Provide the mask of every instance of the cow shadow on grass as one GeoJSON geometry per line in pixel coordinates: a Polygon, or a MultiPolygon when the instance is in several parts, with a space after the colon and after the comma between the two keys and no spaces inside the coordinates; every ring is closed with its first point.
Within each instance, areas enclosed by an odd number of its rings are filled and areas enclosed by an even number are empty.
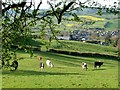
{"type": "Polygon", "coordinates": [[[85,74],[75,73],[69,73],[65,72],[67,73],[63,72],[46,72],[43,70],[42,72],[40,69],[40,71],[26,70],[18,70],[14,71],[2,71],[2,74],[5,75],[15,75],[22,76],[35,75],[83,75],[85,74]]]}
{"type": "Polygon", "coordinates": [[[106,70],[105,68],[99,68],[95,69],[92,69],[92,71],[95,71],[106,70]]]}

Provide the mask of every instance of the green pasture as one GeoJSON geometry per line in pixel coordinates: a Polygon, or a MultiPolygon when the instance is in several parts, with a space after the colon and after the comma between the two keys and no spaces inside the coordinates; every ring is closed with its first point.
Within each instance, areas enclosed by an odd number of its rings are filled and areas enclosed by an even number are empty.
{"type": "Polygon", "coordinates": [[[52,53],[43,51],[41,52],[34,52],[34,56],[31,59],[29,54],[19,50],[17,58],[22,57],[25,59],[17,61],[19,62],[19,66],[17,70],[15,71],[10,71],[6,68],[3,68],[2,73],[2,88],[117,88],[118,86],[118,63],[116,59],[109,59],[102,57],[91,58],[87,57],[72,56],[68,55],[52,53]],[[37,58],[38,54],[39,55],[43,56],[43,62],[45,63],[46,60],[49,59],[53,62],[54,66],[53,68],[48,68],[45,64],[45,67],[43,71],[39,68],[39,62],[37,58]],[[99,60],[104,62],[103,66],[99,69],[94,70],[93,65],[94,61],[99,61],[99,60]],[[82,71],[81,64],[83,62],[87,62],[88,64],[88,69],[87,71],[83,70],[82,71]]]}
{"type": "Polygon", "coordinates": [[[92,25],[86,25],[86,24],[82,26],[85,28],[104,28],[106,30],[111,30],[109,31],[113,30],[117,30],[118,28],[118,19],[113,20],[112,18],[111,20],[97,21],[92,25]],[[106,28],[105,26],[108,22],[109,24],[106,28]]]}
{"type": "MultiPolygon", "coordinates": [[[[90,15],[79,15],[79,16],[81,20],[83,19],[85,21],[89,21],[90,20],[95,21],[95,23],[91,25],[85,24],[83,26],[81,22],[69,21],[70,22],[66,21],[64,21],[61,23],[64,25],[60,25],[62,26],[58,29],[64,30],[63,27],[66,26],[66,29],[72,31],[74,30],[74,28],[80,29],[83,28],[104,28],[106,30],[114,30],[118,29],[118,24],[119,20],[117,16],[113,15],[101,15],[103,16],[94,15],[88,16],[90,15]],[[109,23],[111,24],[107,25],[107,27],[104,26],[108,23],[109,23]],[[102,20],[99,20],[100,19],[102,20]]],[[[71,17],[70,17],[68,18],[73,18],[71,17]]]]}
{"type": "Polygon", "coordinates": [[[65,40],[61,40],[62,43],[59,43],[55,41],[53,41],[50,48],[61,50],[66,51],[80,52],[83,53],[97,53],[111,55],[115,55],[116,57],[117,53],[117,48],[116,47],[108,46],[104,46],[96,44],[85,43],[76,41],[72,41],[68,40],[69,41],[65,40]]]}
{"type": "MultiPolygon", "coordinates": [[[[118,61],[117,59],[101,57],[86,57],[67,55],[54,53],[50,52],[41,51],[34,51],[34,55],[31,59],[29,54],[23,51],[21,51],[17,52],[17,58],[23,57],[23,59],[22,60],[18,60],[19,64],[18,69],[15,71],[10,71],[9,68],[3,68],[2,71],[2,88],[118,88],[118,61]],[[104,62],[103,66],[99,69],[95,69],[94,70],[93,65],[95,61],[102,61],[104,62]],[[38,57],[40,54],[43,58],[43,62],[45,65],[45,67],[43,71],[39,68],[39,64],[38,57]],[[45,62],[48,58],[49,59],[53,62],[54,66],[53,68],[48,68],[45,63],[45,62]],[[81,68],[81,63],[83,62],[87,62],[88,64],[88,70],[86,71],[81,68]]],[[[112,55],[116,56],[117,54],[117,48],[109,46],[105,46],[87,43],[85,43],[74,41],[66,41],[62,40],[64,41],[60,41],[65,44],[63,45],[54,41],[52,42],[50,48],[58,49],[67,51],[71,51],[87,53],[95,53],[112,55]]],[[[61,25],[54,29],[61,30],[67,30],[71,31],[75,29],[81,29],[81,23],[79,22],[74,23],[73,21],[68,23],[68,21],[62,21],[61,25]]],[[[106,20],[102,22],[103,21],[96,21],[93,25],[92,27],[96,28],[97,27],[104,27],[105,24],[109,21],[113,26],[108,26],[109,30],[113,30],[113,28],[117,23],[112,18],[112,21],[106,20]]],[[[27,40],[27,42],[23,42],[23,44],[35,46],[35,47],[44,46],[42,49],[43,51],[45,48],[44,44],[47,43],[38,39],[36,40],[27,40]]],[[[38,26],[39,28],[39,24],[38,22],[38,26]]],[[[92,26],[87,26],[90,27],[92,26]]]]}
{"type": "Polygon", "coordinates": [[[106,20],[104,21],[97,21],[92,25],[85,25],[82,27],[89,28],[104,28],[104,24],[105,25],[107,21],[106,20]]]}
{"type": "Polygon", "coordinates": [[[109,24],[110,23],[106,28],[106,30],[117,30],[119,26],[119,23],[118,23],[120,20],[120,19],[111,19],[113,20],[108,20],[109,24]]]}

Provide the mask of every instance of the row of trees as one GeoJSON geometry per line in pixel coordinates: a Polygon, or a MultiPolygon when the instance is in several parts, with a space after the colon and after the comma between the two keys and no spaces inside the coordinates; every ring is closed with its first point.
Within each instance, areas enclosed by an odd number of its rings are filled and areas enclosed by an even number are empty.
{"type": "MultiPolygon", "coordinates": [[[[49,27],[52,33],[50,40],[50,42],[52,38],[57,39],[55,34],[55,30],[54,29],[56,25],[61,24],[62,19],[63,21],[63,16],[66,14],[68,14],[74,17],[73,21],[79,21],[80,19],[76,14],[74,11],[78,10],[82,10],[84,8],[94,8],[98,9],[98,13],[96,13],[100,15],[102,14],[102,10],[105,9],[107,11],[105,12],[117,14],[119,13],[117,6],[111,7],[113,6],[109,7],[110,8],[101,5],[98,8],[96,2],[92,2],[91,0],[88,0],[82,3],[80,0],[64,0],[57,2],[59,1],[54,0],[54,3],[52,0],[48,0],[48,2],[47,2],[50,7],[50,9],[46,10],[45,11],[43,16],[40,16],[40,8],[42,4],[42,0],[40,0],[36,8],[35,5],[34,0],[32,0],[29,2],[28,2],[25,0],[16,3],[14,0],[6,0],[6,2],[4,2],[0,1],[0,13],[2,16],[2,30],[1,28],[2,34],[2,61],[8,62],[11,59],[16,60],[16,51],[20,48],[25,48],[23,49],[31,52],[32,55],[33,53],[34,52],[30,51],[32,49],[26,49],[22,43],[22,42],[26,42],[26,40],[31,38],[31,32],[32,32],[31,28],[35,26],[38,22],[40,23],[41,31],[41,32],[44,31],[46,26],[49,27]],[[19,47],[13,50],[12,45],[16,45],[19,47]],[[57,22],[55,22],[53,18],[57,18],[56,19],[57,22]],[[87,6],[88,2],[90,4],[87,6]],[[96,7],[93,6],[95,6],[96,4],[96,7]]],[[[118,45],[119,54],[120,56],[120,45],[118,45]]],[[[40,36],[44,36],[42,32],[40,36]]],[[[120,44],[120,40],[118,40],[118,44],[120,44]]]]}

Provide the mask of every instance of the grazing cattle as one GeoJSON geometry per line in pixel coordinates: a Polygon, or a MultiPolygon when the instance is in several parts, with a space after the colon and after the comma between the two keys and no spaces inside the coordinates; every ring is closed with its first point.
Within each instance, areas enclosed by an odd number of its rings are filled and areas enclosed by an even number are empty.
{"type": "Polygon", "coordinates": [[[44,68],[44,63],[40,62],[40,67],[42,71],[44,68]]]}
{"type": "Polygon", "coordinates": [[[42,60],[42,56],[39,56],[38,59],[40,62],[42,60]]]}
{"type": "Polygon", "coordinates": [[[48,67],[53,67],[53,65],[51,61],[50,60],[46,60],[46,63],[48,67]]]}
{"type": "Polygon", "coordinates": [[[87,64],[88,63],[82,62],[82,68],[86,70],[88,69],[87,64]]]}
{"type": "Polygon", "coordinates": [[[97,65],[100,69],[101,65],[103,65],[103,62],[99,62],[101,61],[97,62],[94,62],[94,68],[97,68],[97,65]]]}
{"type": "Polygon", "coordinates": [[[16,70],[18,67],[18,62],[17,61],[13,61],[11,67],[12,67],[16,70]]]}

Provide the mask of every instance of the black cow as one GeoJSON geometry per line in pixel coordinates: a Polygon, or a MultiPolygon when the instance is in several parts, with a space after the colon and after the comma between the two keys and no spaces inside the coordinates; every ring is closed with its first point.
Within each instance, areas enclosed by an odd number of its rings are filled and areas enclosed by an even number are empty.
{"type": "Polygon", "coordinates": [[[104,62],[94,62],[94,68],[97,68],[97,65],[100,69],[101,66],[101,64],[102,66],[104,62]]]}
{"type": "Polygon", "coordinates": [[[15,71],[18,67],[18,62],[17,61],[13,61],[12,63],[13,64],[9,66],[13,67],[11,68],[12,71],[12,68],[14,68],[15,71]]]}

